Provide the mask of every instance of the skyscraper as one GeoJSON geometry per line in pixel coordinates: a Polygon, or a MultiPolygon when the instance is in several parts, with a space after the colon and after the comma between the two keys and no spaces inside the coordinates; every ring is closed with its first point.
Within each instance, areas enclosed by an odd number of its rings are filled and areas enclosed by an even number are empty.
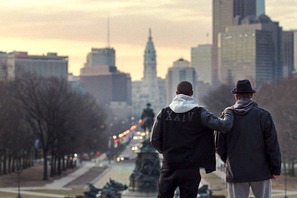
{"type": "Polygon", "coordinates": [[[282,55],[283,61],[283,71],[284,69],[283,76],[286,77],[292,75],[294,70],[295,70],[294,67],[294,31],[284,31],[283,34],[283,45],[282,49],[283,49],[282,55]]]}
{"type": "Polygon", "coordinates": [[[87,61],[85,65],[87,67],[97,67],[110,66],[114,66],[116,65],[115,54],[115,50],[112,48],[93,48],[92,47],[91,52],[88,53],[87,57],[87,61]]]}
{"type": "Polygon", "coordinates": [[[180,81],[189,81],[193,86],[194,94],[196,94],[195,90],[196,82],[196,73],[194,68],[190,66],[190,62],[182,58],[179,59],[173,63],[173,66],[169,68],[166,77],[165,81],[166,91],[166,104],[170,104],[170,103],[175,96],[176,94],[176,87],[180,81]]]}
{"type": "MultiPolygon", "coordinates": [[[[91,95],[101,104],[106,106],[110,108],[114,114],[118,114],[117,117],[119,118],[119,112],[126,108],[127,109],[131,108],[131,79],[130,74],[125,73],[118,71],[115,65],[115,50],[112,48],[93,48],[87,56],[87,60],[83,68],[81,68],[80,75],[81,83],[83,88],[91,95]]],[[[129,119],[131,112],[127,113],[125,109],[125,113],[121,114],[126,117],[121,117],[120,119],[129,119]]]]}
{"type": "Polygon", "coordinates": [[[57,53],[48,53],[45,55],[29,55],[28,52],[23,52],[15,51],[7,54],[7,61],[6,65],[7,77],[8,80],[13,80],[16,78],[21,77],[24,73],[28,73],[44,77],[55,77],[67,79],[68,75],[68,56],[58,56],[57,53]]]}
{"type": "Polygon", "coordinates": [[[212,72],[212,82],[215,86],[219,83],[218,80],[218,34],[221,32],[225,32],[226,28],[229,26],[236,24],[236,25],[240,24],[242,20],[248,16],[252,16],[257,17],[258,15],[265,14],[264,0],[213,0],[213,39],[212,72]]]}
{"type": "Polygon", "coordinates": [[[257,86],[266,81],[272,81],[282,77],[282,61],[281,52],[282,30],[278,23],[271,21],[269,17],[262,15],[258,17],[246,17],[241,25],[237,25],[229,26],[225,32],[219,33],[219,46],[218,50],[219,70],[219,78],[221,83],[233,85],[237,80],[247,78],[251,80],[255,86],[257,86]]]}
{"type": "Polygon", "coordinates": [[[191,50],[191,64],[192,66],[195,70],[198,81],[201,81],[205,83],[211,83],[211,62],[212,46],[209,44],[203,44],[205,45],[200,45],[196,47],[192,47],[191,50]]]}
{"type": "Polygon", "coordinates": [[[226,27],[233,24],[234,16],[233,9],[234,11],[234,0],[213,0],[213,36],[212,67],[212,84],[216,87],[219,83],[218,78],[218,33],[220,32],[224,32],[226,27]]]}

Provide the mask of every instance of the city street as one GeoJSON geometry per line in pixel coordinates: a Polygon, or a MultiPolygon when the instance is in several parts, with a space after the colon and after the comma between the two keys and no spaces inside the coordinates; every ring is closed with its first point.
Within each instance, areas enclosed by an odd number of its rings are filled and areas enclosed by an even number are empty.
{"type": "Polygon", "coordinates": [[[96,179],[98,179],[94,184],[96,187],[101,188],[111,179],[116,180],[116,181],[126,185],[129,186],[129,178],[133,171],[135,167],[135,163],[134,159],[138,156],[137,155],[133,150],[132,152],[132,147],[139,144],[143,140],[139,139],[132,139],[129,145],[127,145],[125,149],[123,151],[119,156],[123,156],[128,157],[128,160],[125,160],[117,162],[116,160],[112,160],[110,164],[108,164],[108,161],[102,161],[101,163],[108,165],[108,167],[105,172],[96,179]]]}

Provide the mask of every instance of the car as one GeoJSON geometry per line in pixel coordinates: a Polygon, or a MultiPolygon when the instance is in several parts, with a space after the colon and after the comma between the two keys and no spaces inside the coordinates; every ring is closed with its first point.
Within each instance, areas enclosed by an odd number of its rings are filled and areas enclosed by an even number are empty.
{"type": "Polygon", "coordinates": [[[123,156],[118,156],[116,160],[118,162],[128,160],[130,159],[129,156],[125,156],[127,155],[123,156]]]}

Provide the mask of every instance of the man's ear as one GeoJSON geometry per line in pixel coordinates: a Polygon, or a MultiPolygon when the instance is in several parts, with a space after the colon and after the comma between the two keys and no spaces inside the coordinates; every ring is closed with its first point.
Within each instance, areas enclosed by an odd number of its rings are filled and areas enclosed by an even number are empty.
{"type": "Polygon", "coordinates": [[[176,95],[178,95],[180,93],[176,91],[176,95]]]}

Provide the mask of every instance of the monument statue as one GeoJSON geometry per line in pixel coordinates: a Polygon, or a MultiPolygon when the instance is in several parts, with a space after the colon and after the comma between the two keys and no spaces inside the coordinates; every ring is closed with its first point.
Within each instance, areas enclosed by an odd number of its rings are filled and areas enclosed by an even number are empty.
{"type": "Polygon", "coordinates": [[[160,168],[160,162],[158,154],[155,150],[150,144],[148,140],[144,140],[141,148],[136,159],[135,166],[135,168],[133,172],[130,176],[130,181],[129,190],[135,192],[157,192],[157,184],[159,176],[160,168]]]}
{"type": "MultiPolygon", "coordinates": [[[[129,186],[128,191],[124,192],[122,196],[123,198],[130,197],[128,198],[151,197],[156,197],[158,180],[160,172],[160,162],[159,155],[149,142],[149,138],[147,136],[142,143],[140,150],[137,154],[137,156],[135,164],[135,168],[133,172],[130,176],[130,182],[129,186]]],[[[141,128],[146,132],[150,133],[152,129],[153,124],[155,115],[152,109],[150,108],[151,104],[147,102],[147,108],[142,111],[141,118],[142,122],[141,123],[141,128]]]]}
{"type": "Polygon", "coordinates": [[[121,194],[120,192],[125,190],[129,187],[125,185],[114,180],[110,178],[110,179],[103,188],[96,188],[93,184],[89,183],[84,187],[84,198],[121,198],[121,194]]]}
{"type": "Polygon", "coordinates": [[[155,113],[154,115],[153,109],[150,108],[151,104],[149,103],[147,103],[147,107],[144,109],[143,110],[142,115],[141,113],[141,118],[142,122],[141,123],[141,128],[145,131],[143,132],[149,131],[147,132],[151,132],[154,121],[155,113]]]}

